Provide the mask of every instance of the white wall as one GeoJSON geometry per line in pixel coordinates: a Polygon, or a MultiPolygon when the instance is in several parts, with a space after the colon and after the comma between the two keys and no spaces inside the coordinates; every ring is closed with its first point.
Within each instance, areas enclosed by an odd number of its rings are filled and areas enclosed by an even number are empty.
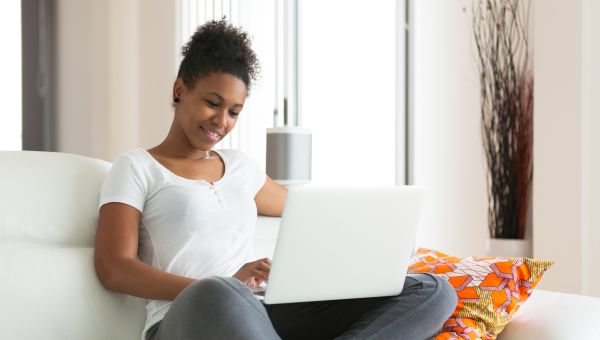
{"type": "Polygon", "coordinates": [[[582,105],[581,96],[582,90],[581,1],[572,1],[568,7],[562,1],[544,1],[544,6],[540,6],[536,15],[535,76],[534,171],[534,256],[559,261],[548,273],[542,283],[542,287],[571,292],[581,292],[581,285],[582,211],[582,105]],[[568,277],[572,280],[562,280],[561,277],[568,277]]]}
{"type": "Polygon", "coordinates": [[[139,7],[139,42],[137,55],[138,59],[139,99],[139,146],[149,148],[158,144],[166,137],[173,118],[173,110],[171,106],[172,98],[172,86],[175,79],[178,67],[177,55],[180,51],[180,46],[176,46],[176,24],[175,1],[143,0],[139,7]]]}
{"type": "Polygon", "coordinates": [[[414,113],[414,183],[428,188],[427,199],[418,236],[419,246],[426,246],[456,255],[484,255],[487,236],[487,205],[484,161],[480,130],[479,89],[470,18],[471,0],[414,0],[413,31],[414,113]]]}
{"type": "Polygon", "coordinates": [[[137,146],[150,147],[156,145],[166,136],[172,119],[171,98],[171,86],[176,74],[175,25],[175,2],[154,0],[150,1],[133,0],[129,1],[111,0],[103,1],[81,0],[58,0],[57,5],[57,96],[56,102],[58,151],[81,154],[111,161],[121,153],[137,146]]]}
{"type": "Polygon", "coordinates": [[[582,103],[584,116],[582,123],[584,127],[583,142],[584,151],[583,168],[584,187],[583,226],[583,259],[582,263],[583,273],[583,293],[587,295],[600,296],[600,272],[593,269],[600,260],[600,216],[600,134],[596,133],[600,126],[600,99],[597,95],[600,91],[600,40],[597,36],[600,32],[600,23],[597,19],[600,14],[600,2],[593,0],[584,0],[582,5],[583,17],[582,27],[583,55],[583,96],[582,103]]]}
{"type": "Polygon", "coordinates": [[[534,151],[535,173],[534,202],[534,256],[556,260],[558,264],[548,272],[541,284],[542,288],[600,296],[599,276],[595,267],[600,259],[600,251],[597,246],[600,241],[600,140],[596,132],[600,126],[600,42],[597,37],[600,32],[600,25],[596,20],[600,13],[600,4],[593,0],[580,0],[569,2],[569,6],[558,0],[545,0],[536,13],[535,76],[535,147],[534,151]]]}

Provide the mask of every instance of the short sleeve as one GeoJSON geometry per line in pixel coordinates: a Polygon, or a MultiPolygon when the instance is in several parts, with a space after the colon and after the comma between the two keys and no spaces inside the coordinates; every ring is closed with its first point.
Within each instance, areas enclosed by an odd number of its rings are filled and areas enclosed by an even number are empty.
{"type": "Polygon", "coordinates": [[[101,188],[100,195],[99,208],[106,203],[117,202],[126,204],[131,206],[142,212],[144,207],[147,190],[147,182],[142,175],[140,171],[136,168],[131,159],[125,156],[120,156],[114,163],[103,183],[101,188]]]}
{"type": "Polygon", "coordinates": [[[252,197],[255,197],[258,192],[263,186],[265,183],[267,176],[264,170],[259,166],[257,162],[249,157],[242,151],[238,149],[230,149],[229,153],[237,160],[236,163],[241,164],[241,169],[243,169],[243,176],[245,184],[245,190],[248,190],[252,197]]]}
{"type": "Polygon", "coordinates": [[[253,198],[263,186],[265,183],[267,176],[264,170],[262,170],[258,164],[251,158],[247,158],[248,166],[251,179],[252,187],[253,198]]]}

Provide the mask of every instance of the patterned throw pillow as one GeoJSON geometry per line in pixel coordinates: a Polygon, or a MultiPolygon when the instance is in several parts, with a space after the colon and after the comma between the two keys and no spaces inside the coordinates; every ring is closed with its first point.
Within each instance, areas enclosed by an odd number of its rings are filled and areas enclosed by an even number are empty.
{"type": "Polygon", "coordinates": [[[448,280],[456,290],[459,300],[456,308],[452,315],[445,323],[442,330],[434,339],[494,339],[508,323],[516,311],[528,298],[546,270],[555,263],[551,261],[537,260],[522,258],[488,257],[487,258],[471,257],[462,258],[448,255],[434,250],[420,248],[410,261],[409,273],[432,273],[443,277],[448,280]]]}

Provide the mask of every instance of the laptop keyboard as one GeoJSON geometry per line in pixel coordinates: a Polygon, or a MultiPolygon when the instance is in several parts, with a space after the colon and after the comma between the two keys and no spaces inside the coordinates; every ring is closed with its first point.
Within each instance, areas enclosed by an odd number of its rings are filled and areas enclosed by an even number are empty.
{"type": "Polygon", "coordinates": [[[260,300],[264,300],[265,293],[267,285],[264,281],[262,284],[257,287],[253,288],[250,288],[253,294],[256,298],[260,300]]]}

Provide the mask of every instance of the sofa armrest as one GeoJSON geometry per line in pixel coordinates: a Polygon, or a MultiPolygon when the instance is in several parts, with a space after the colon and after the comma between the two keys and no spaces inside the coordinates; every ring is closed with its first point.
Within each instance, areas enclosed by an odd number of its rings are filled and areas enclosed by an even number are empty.
{"type": "Polygon", "coordinates": [[[599,298],[540,290],[535,289],[531,296],[515,314],[512,320],[498,337],[499,340],[543,339],[547,340],[578,339],[600,339],[600,302],[599,298]]]}

